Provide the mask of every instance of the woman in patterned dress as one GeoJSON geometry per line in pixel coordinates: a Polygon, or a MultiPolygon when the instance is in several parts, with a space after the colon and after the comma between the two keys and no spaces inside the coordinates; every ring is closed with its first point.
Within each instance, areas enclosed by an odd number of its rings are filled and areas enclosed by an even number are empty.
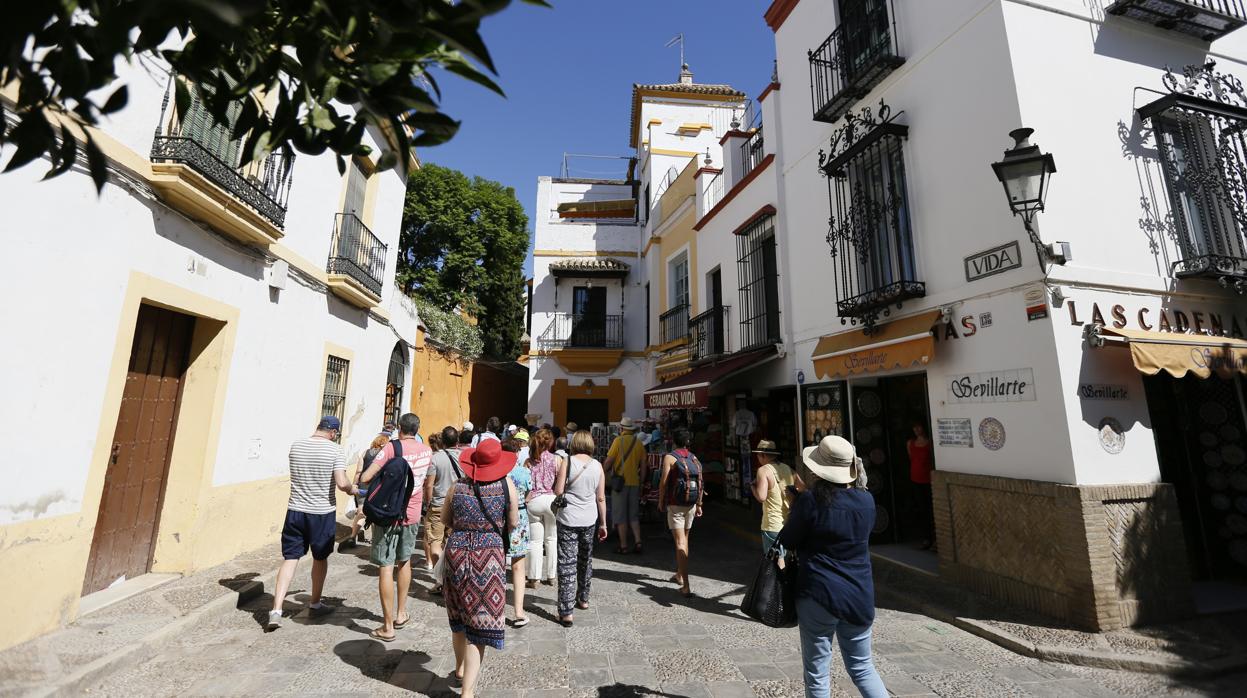
{"type": "Polygon", "coordinates": [[[526,502],[533,485],[532,476],[525,462],[528,458],[518,459],[522,452],[522,445],[517,439],[509,439],[503,446],[504,451],[517,453],[517,462],[509,474],[509,478],[516,491],[519,511],[519,523],[510,530],[508,556],[512,570],[513,602],[515,618],[511,625],[517,629],[526,626],[529,620],[524,610],[525,588],[530,536],[530,528],[526,502]]]}
{"type": "Polygon", "coordinates": [[[446,544],[446,577],[444,590],[448,620],[452,634],[456,661],[456,677],[462,681],[462,697],[472,698],[487,646],[502,650],[504,638],[506,559],[504,532],[519,525],[518,495],[508,474],[515,465],[516,454],[504,452],[498,440],[486,439],[476,448],[464,449],[459,457],[465,476],[457,482],[444,504],[443,521],[451,531],[446,544]]]}

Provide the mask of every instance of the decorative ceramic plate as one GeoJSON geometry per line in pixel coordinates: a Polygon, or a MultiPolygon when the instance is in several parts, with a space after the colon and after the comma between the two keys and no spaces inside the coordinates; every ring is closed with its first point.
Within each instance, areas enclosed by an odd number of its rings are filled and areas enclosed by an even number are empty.
{"type": "Polygon", "coordinates": [[[876,508],[876,519],[872,533],[881,533],[887,530],[890,524],[890,515],[886,507],[878,506],[876,508]]]}
{"type": "Polygon", "coordinates": [[[872,440],[873,436],[869,428],[864,427],[858,430],[856,437],[858,443],[863,445],[868,444],[872,440]]]}
{"type": "Polygon", "coordinates": [[[1200,418],[1205,422],[1214,425],[1219,425],[1223,423],[1227,420],[1228,414],[1224,407],[1218,403],[1208,402],[1201,406],[1199,410],[1200,418]]]}
{"type": "Polygon", "coordinates": [[[1241,472],[1234,472],[1229,478],[1230,487],[1237,492],[1247,492],[1247,473],[1241,472]]]}
{"type": "Polygon", "coordinates": [[[886,455],[883,449],[875,448],[870,451],[869,457],[872,464],[881,465],[886,461],[886,455]]]}
{"type": "Polygon", "coordinates": [[[1202,459],[1207,466],[1212,468],[1219,467],[1223,462],[1222,456],[1218,452],[1212,451],[1207,451],[1203,454],[1202,459]]]}
{"type": "Polygon", "coordinates": [[[1206,483],[1212,490],[1219,491],[1227,489],[1228,485],[1228,476],[1222,471],[1215,471],[1210,473],[1206,477],[1206,483]]]}
{"type": "Polygon", "coordinates": [[[881,401],[877,393],[871,392],[864,392],[858,397],[857,404],[859,410],[864,417],[871,418],[878,416],[881,411],[881,401]]]}
{"type": "Polygon", "coordinates": [[[1229,424],[1222,426],[1219,432],[1222,438],[1227,441],[1236,441],[1240,438],[1241,434],[1240,430],[1234,426],[1229,424]]]}
{"type": "Polygon", "coordinates": [[[990,450],[999,450],[1004,446],[1006,439],[1006,434],[1002,423],[997,419],[993,417],[987,417],[980,422],[978,430],[980,440],[984,447],[990,450]]]}
{"type": "Polygon", "coordinates": [[[1206,448],[1214,448],[1218,442],[1216,435],[1210,431],[1202,431],[1198,437],[1201,445],[1206,448]]]}
{"type": "Polygon", "coordinates": [[[1226,523],[1233,535],[1238,536],[1247,534],[1247,517],[1237,514],[1232,514],[1226,518],[1226,523]]]}
{"type": "Polygon", "coordinates": [[[879,423],[875,423],[870,426],[872,433],[875,437],[879,437],[883,436],[884,430],[883,425],[879,423]]]}
{"type": "Polygon", "coordinates": [[[1209,498],[1210,504],[1212,508],[1218,511],[1225,511],[1229,510],[1231,503],[1231,499],[1229,496],[1222,493],[1216,493],[1209,498]]]}
{"type": "Polygon", "coordinates": [[[831,398],[829,393],[824,392],[818,396],[817,402],[819,407],[826,408],[831,403],[831,398]]]}
{"type": "Polygon", "coordinates": [[[1242,465],[1247,458],[1247,452],[1242,447],[1233,444],[1222,447],[1221,454],[1227,464],[1234,466],[1242,465]]]}
{"type": "Polygon", "coordinates": [[[1099,440],[1102,447],[1105,451],[1111,454],[1120,454],[1124,448],[1125,440],[1125,433],[1119,421],[1112,417],[1105,417],[1100,421],[1099,428],[1099,440]]]}

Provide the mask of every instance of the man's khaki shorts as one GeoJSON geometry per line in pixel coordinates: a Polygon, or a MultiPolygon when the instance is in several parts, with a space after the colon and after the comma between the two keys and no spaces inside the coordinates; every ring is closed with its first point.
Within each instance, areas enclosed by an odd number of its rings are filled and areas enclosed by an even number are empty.
{"type": "Polygon", "coordinates": [[[667,520],[669,529],[674,530],[678,529],[691,530],[696,516],[696,505],[682,506],[666,505],[667,520]]]}
{"type": "Polygon", "coordinates": [[[425,523],[425,532],[426,542],[430,544],[434,543],[445,544],[446,528],[442,520],[442,514],[440,506],[429,510],[425,523]]]}

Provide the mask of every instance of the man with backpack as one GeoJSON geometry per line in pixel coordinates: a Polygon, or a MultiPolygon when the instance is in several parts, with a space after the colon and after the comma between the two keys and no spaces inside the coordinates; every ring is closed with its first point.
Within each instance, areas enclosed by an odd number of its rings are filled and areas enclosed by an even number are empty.
{"type": "Polygon", "coordinates": [[[611,442],[604,465],[605,471],[610,474],[609,490],[611,498],[610,516],[617,530],[619,539],[615,552],[619,554],[628,554],[628,531],[632,531],[634,543],[633,553],[639,554],[643,552],[639,509],[641,484],[645,476],[646,453],[637,434],[638,425],[630,418],[625,416],[619,422],[621,434],[611,442]]]}
{"type": "Polygon", "coordinates": [[[408,412],[399,418],[400,437],[386,444],[359,480],[370,487],[364,505],[365,515],[372,527],[370,560],[379,567],[379,592],[383,615],[383,626],[373,631],[370,636],[384,642],[395,640],[395,631],[408,623],[407,601],[412,575],[410,559],[417,545],[421,507],[425,497],[423,490],[432,456],[431,448],[415,438],[420,426],[419,416],[408,412]],[[418,482],[421,492],[414,493],[418,482]],[[398,567],[396,588],[395,566],[398,567]]]}
{"type": "Polygon", "coordinates": [[[266,626],[266,630],[274,630],[282,624],[284,602],[299,561],[310,550],[313,556],[311,597],[308,607],[309,615],[318,616],[329,612],[333,609],[320,601],[327,572],[328,557],[332,551],[336,530],[336,509],[335,488],[354,496],[359,490],[346,476],[346,463],[342,449],[336,442],[341,433],[341,422],[337,416],[328,415],[323,417],[312,435],[294,442],[289,450],[290,494],[281,539],[284,560],[277,575],[273,604],[266,626]]]}
{"type": "MultiPolygon", "coordinates": [[[[425,505],[427,512],[425,535],[431,561],[435,566],[442,553],[446,531],[442,515],[442,509],[445,497],[451,490],[456,482],[464,476],[459,461],[462,448],[461,432],[452,426],[446,426],[441,433],[443,449],[433,454],[424,489],[425,505]]],[[[429,592],[433,594],[441,594],[442,584],[436,584],[429,592]]]]}
{"type": "Polygon", "coordinates": [[[689,537],[694,519],[701,516],[704,491],[704,472],[699,460],[688,449],[692,439],[691,434],[687,429],[678,429],[673,436],[673,451],[664,457],[659,488],[659,512],[666,512],[668,524],[674,539],[676,551],[676,573],[672,580],[681,585],[681,593],[687,598],[693,596],[688,579],[689,537]]]}

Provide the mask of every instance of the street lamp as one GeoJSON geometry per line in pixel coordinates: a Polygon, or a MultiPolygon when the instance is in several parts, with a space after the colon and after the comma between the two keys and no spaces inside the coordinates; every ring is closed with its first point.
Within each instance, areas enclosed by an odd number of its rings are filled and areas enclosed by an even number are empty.
{"type": "Polygon", "coordinates": [[[1035,130],[1028,128],[1018,128],[1008,134],[1016,141],[1014,147],[1005,151],[1003,160],[991,164],[996,176],[1003,185],[1011,211],[1016,216],[1021,216],[1028,234],[1038,251],[1041,261],[1063,264],[1070,260],[1069,244],[1061,242],[1046,246],[1040,239],[1034,227],[1034,215],[1044,209],[1050,175],[1056,171],[1054,160],[1051,154],[1041,152],[1037,145],[1032,145],[1028,140],[1035,130]]]}

